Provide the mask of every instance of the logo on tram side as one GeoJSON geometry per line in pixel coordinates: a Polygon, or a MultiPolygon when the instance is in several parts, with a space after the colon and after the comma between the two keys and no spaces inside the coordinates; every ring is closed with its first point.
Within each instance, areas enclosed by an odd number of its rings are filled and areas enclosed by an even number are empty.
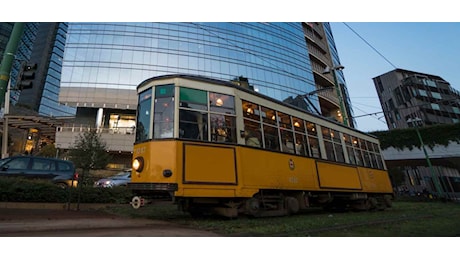
{"type": "Polygon", "coordinates": [[[289,168],[292,170],[294,170],[295,166],[294,161],[291,159],[289,159],[289,168]]]}

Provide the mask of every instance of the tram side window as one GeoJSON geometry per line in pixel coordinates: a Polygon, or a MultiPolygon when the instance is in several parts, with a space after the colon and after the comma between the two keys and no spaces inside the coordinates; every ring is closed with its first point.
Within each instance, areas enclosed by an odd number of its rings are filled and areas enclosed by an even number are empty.
{"type": "Polygon", "coordinates": [[[306,156],[308,153],[306,149],[308,147],[308,143],[305,134],[297,133],[296,131],[295,136],[295,140],[296,140],[295,144],[295,148],[296,154],[304,156],[306,156]]]}
{"type": "Polygon", "coordinates": [[[295,141],[295,150],[296,154],[304,156],[308,155],[308,142],[305,133],[305,128],[304,121],[301,119],[294,117],[292,117],[294,131],[295,141]]]}
{"type": "Polygon", "coordinates": [[[245,119],[244,122],[245,131],[244,134],[246,145],[256,147],[261,147],[262,141],[261,136],[261,132],[260,123],[245,119]]]}
{"type": "Polygon", "coordinates": [[[320,158],[321,156],[321,154],[319,146],[319,141],[317,135],[317,131],[316,126],[314,123],[306,121],[306,124],[308,139],[309,146],[310,156],[316,158],[320,158]]]}
{"type": "Polygon", "coordinates": [[[152,89],[150,88],[139,95],[137,111],[136,135],[135,140],[137,142],[147,140],[149,136],[150,127],[150,123],[152,98],[152,89]]]}
{"type": "Polygon", "coordinates": [[[210,114],[211,134],[211,141],[217,142],[221,142],[236,143],[236,121],[234,116],[230,116],[217,114],[210,114]]]}
{"type": "Polygon", "coordinates": [[[367,167],[372,167],[371,163],[370,158],[369,152],[366,146],[366,141],[361,139],[359,139],[359,141],[363,156],[364,160],[364,166],[367,167]]]}
{"type": "Polygon", "coordinates": [[[264,148],[267,149],[279,151],[280,149],[279,139],[278,128],[263,124],[264,142],[264,148]]]}
{"type": "Polygon", "coordinates": [[[284,130],[285,129],[280,129],[281,136],[282,140],[282,151],[294,154],[295,152],[294,140],[292,131],[284,130]]]}
{"type": "Polygon", "coordinates": [[[339,132],[335,130],[325,127],[322,127],[322,133],[326,151],[327,159],[334,161],[341,162],[345,162],[344,157],[340,136],[339,132]]]}
{"type": "Polygon", "coordinates": [[[380,150],[378,144],[374,143],[373,144],[375,153],[376,153],[377,168],[380,169],[384,169],[384,164],[383,166],[382,158],[380,154],[380,150]]]}
{"type": "Polygon", "coordinates": [[[211,141],[215,142],[219,142],[236,143],[236,129],[235,106],[234,98],[233,96],[217,93],[209,92],[210,112],[211,110],[210,117],[211,141]]]}
{"type": "Polygon", "coordinates": [[[334,150],[334,147],[332,141],[331,133],[329,128],[323,127],[322,128],[322,134],[324,142],[326,152],[326,156],[328,160],[336,161],[334,150]]]}
{"type": "Polygon", "coordinates": [[[155,91],[154,116],[154,139],[173,138],[174,134],[174,85],[168,85],[156,86],[155,91]]]}
{"type": "Polygon", "coordinates": [[[357,164],[355,155],[352,142],[351,136],[346,134],[343,134],[346,147],[350,164],[356,165],[357,164]]]}
{"type": "Polygon", "coordinates": [[[202,90],[190,89],[191,88],[180,87],[179,112],[179,137],[181,138],[199,140],[208,140],[208,130],[207,96],[207,92],[202,90]]]}
{"type": "Polygon", "coordinates": [[[355,152],[356,164],[360,166],[364,166],[363,154],[360,148],[359,147],[359,143],[358,138],[354,137],[352,137],[354,150],[355,152]]]}
{"type": "Polygon", "coordinates": [[[310,145],[311,156],[315,158],[319,158],[321,157],[321,153],[319,147],[319,143],[318,139],[314,137],[308,136],[308,140],[310,145]]]}
{"type": "Polygon", "coordinates": [[[243,100],[242,103],[243,115],[245,118],[249,118],[253,120],[259,121],[260,119],[260,113],[259,106],[256,104],[246,101],[243,100]]]}
{"type": "Polygon", "coordinates": [[[262,110],[261,116],[262,114],[262,120],[263,122],[269,124],[277,126],[276,125],[276,115],[275,110],[270,109],[265,107],[261,107],[261,112],[262,110]]]}

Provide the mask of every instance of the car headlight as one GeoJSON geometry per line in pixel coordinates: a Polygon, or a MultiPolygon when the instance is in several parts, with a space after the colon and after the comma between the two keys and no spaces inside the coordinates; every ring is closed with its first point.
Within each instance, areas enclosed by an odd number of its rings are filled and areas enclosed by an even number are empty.
{"type": "Polygon", "coordinates": [[[143,157],[137,157],[133,160],[132,165],[132,167],[135,171],[140,172],[142,171],[144,166],[144,162],[143,157]]]}

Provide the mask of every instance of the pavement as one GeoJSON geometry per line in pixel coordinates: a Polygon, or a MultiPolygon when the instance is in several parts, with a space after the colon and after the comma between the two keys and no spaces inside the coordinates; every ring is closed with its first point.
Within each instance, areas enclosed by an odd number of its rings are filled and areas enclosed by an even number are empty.
{"type": "Polygon", "coordinates": [[[65,204],[41,203],[0,203],[0,237],[59,237],[63,236],[90,237],[186,237],[214,237],[219,235],[208,231],[191,229],[165,221],[146,219],[136,219],[117,216],[96,210],[99,207],[103,207],[103,204],[99,205],[93,204],[81,204],[78,211],[74,209],[68,210],[65,204]]]}

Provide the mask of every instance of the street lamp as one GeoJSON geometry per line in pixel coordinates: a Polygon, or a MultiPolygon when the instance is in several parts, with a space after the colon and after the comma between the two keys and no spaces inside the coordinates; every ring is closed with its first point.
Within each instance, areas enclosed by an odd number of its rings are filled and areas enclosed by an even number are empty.
{"type": "Polygon", "coordinates": [[[323,74],[328,74],[332,72],[334,80],[334,83],[339,101],[340,111],[343,120],[343,124],[349,126],[348,120],[345,108],[344,107],[344,102],[342,94],[342,91],[338,83],[337,75],[336,74],[336,70],[343,70],[345,67],[341,65],[338,65],[331,68],[328,66],[324,69],[323,74]]]}
{"type": "Polygon", "coordinates": [[[435,187],[438,197],[442,197],[441,194],[442,194],[442,190],[438,181],[437,176],[436,176],[432,165],[423,141],[422,137],[418,128],[418,123],[422,121],[423,120],[417,117],[416,117],[414,118],[409,118],[407,121],[408,124],[412,124],[414,127],[416,131],[418,138],[423,150],[426,160],[430,170],[435,187]]]}

